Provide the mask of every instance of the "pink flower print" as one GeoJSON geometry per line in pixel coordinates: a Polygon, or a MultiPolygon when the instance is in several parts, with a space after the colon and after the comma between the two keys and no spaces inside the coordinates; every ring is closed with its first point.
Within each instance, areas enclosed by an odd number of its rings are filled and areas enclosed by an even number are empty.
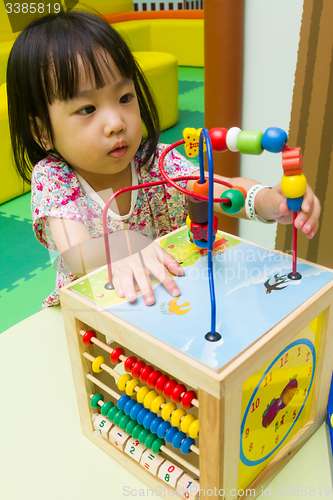
{"type": "Polygon", "coordinates": [[[43,185],[40,183],[39,185],[38,183],[37,189],[40,191],[44,190],[43,189],[43,185]]]}
{"type": "Polygon", "coordinates": [[[79,187],[76,187],[72,189],[72,193],[69,197],[70,200],[73,201],[77,198],[78,198],[79,194],[79,187]]]}
{"type": "Polygon", "coordinates": [[[35,213],[38,217],[39,213],[39,209],[37,207],[35,210],[35,213]]]}
{"type": "Polygon", "coordinates": [[[67,199],[63,199],[65,200],[62,200],[61,204],[64,205],[68,204],[68,200],[67,199]]]}

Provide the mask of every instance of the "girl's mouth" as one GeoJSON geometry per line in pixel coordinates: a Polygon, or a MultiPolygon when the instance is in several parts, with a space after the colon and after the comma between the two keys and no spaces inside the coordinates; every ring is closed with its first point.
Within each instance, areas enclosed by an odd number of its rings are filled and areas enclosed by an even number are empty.
{"type": "Polygon", "coordinates": [[[128,148],[127,146],[120,146],[122,147],[117,147],[110,151],[108,155],[112,158],[120,158],[124,156],[127,152],[128,148]]]}

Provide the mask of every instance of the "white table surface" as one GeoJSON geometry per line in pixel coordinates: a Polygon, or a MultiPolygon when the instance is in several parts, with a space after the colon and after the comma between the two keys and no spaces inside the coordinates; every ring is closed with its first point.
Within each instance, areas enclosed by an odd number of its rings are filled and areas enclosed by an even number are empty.
{"type": "MultiPolygon", "coordinates": [[[[135,498],[159,498],[149,488],[112,459],[82,434],[79,419],[61,311],[58,306],[39,312],[0,335],[0,500],[101,500],[135,498]]],[[[277,499],[292,497],[315,499],[332,499],[332,456],[327,425],[323,424],[320,428],[269,485],[262,496],[277,499]]],[[[170,491],[167,495],[178,498],[170,491]]]]}

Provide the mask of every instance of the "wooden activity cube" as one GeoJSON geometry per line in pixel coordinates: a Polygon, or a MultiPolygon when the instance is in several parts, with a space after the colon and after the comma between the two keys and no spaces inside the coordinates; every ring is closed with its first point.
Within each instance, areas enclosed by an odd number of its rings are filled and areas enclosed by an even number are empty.
{"type": "Polygon", "coordinates": [[[61,301],[83,433],[161,496],[170,497],[172,488],[185,498],[257,496],[324,421],[333,364],[333,275],[330,270],[302,261],[297,262],[302,278],[298,282],[288,279],[292,259],[287,255],[254,245],[235,237],[218,232],[214,248],[214,268],[217,305],[217,328],[223,340],[211,343],[204,339],[210,328],[210,315],[206,252],[188,241],[187,228],[183,228],[160,240],[160,244],[176,257],[185,270],[185,276],[176,279],[182,292],[180,298],[173,298],[158,284],[153,285],[156,299],[154,306],[145,306],[139,293],[135,304],[129,304],[104,286],[107,280],[107,270],[103,268],[61,289],[61,301]],[[123,410],[111,410],[112,403],[103,407],[107,401],[115,404],[126,393],[123,403],[132,399],[123,410]],[[137,423],[131,414],[137,399],[142,403],[138,408],[145,409],[137,423]],[[84,333],[91,330],[97,333],[86,347],[82,341],[84,333]],[[103,394],[94,398],[95,408],[91,408],[91,397],[96,394],[103,394]],[[199,419],[200,424],[199,437],[195,437],[199,419]],[[155,443],[163,443],[158,454],[155,443]],[[169,379],[177,381],[164,386],[169,379]]]}

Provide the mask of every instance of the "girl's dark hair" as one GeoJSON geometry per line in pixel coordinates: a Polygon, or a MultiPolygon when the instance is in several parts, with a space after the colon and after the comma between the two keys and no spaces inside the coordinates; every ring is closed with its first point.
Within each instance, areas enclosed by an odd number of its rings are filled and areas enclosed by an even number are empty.
{"type": "Polygon", "coordinates": [[[7,86],[9,121],[14,160],[18,172],[24,181],[30,182],[30,175],[34,165],[49,154],[43,147],[38,126],[38,119],[43,124],[44,130],[52,142],[52,130],[47,108],[55,99],[66,100],[75,97],[78,90],[79,74],[80,69],[78,53],[87,74],[99,89],[105,85],[103,66],[108,66],[105,54],[109,54],[124,77],[133,80],[137,95],[142,120],[147,130],[148,135],[139,148],[143,150],[142,162],[146,163],[154,159],[159,135],[159,122],[157,110],[146,80],[129,48],[118,33],[102,18],[87,12],[70,11],[57,15],[48,15],[32,23],[19,34],[12,48],[9,58],[7,70],[7,86]]]}

